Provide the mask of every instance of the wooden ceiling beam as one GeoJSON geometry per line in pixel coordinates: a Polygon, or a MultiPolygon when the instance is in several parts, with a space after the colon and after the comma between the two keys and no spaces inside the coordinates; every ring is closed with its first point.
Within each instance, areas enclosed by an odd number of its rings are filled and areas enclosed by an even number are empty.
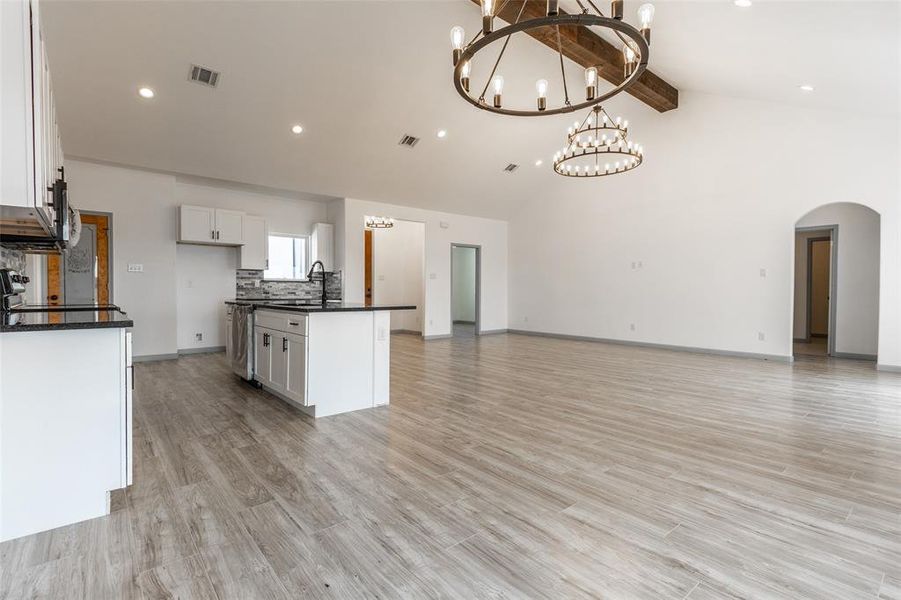
{"type": "MultiPolygon", "coordinates": [[[[620,49],[585,27],[566,26],[560,28],[562,52],[564,56],[583,67],[597,67],[599,77],[617,86],[624,80],[623,56],[620,49]]],[[[665,112],[678,107],[679,91],[650,70],[646,70],[636,82],[628,88],[626,92],[659,112],[665,112]]],[[[523,10],[521,20],[528,20],[545,16],[546,0],[523,0],[527,3],[524,9],[522,1],[509,0],[495,17],[510,23],[516,22],[519,10],[523,10]]],[[[556,32],[549,27],[525,32],[557,53],[557,43],[556,32]]],[[[481,0],[469,0],[479,6],[481,0]]],[[[560,14],[567,14],[561,9],[560,14]]]]}

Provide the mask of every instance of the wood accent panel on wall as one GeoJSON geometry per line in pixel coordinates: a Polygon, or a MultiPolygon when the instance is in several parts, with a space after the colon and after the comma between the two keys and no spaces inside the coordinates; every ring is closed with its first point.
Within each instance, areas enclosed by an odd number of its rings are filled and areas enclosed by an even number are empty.
{"type": "MultiPolygon", "coordinates": [[[[585,27],[566,26],[560,28],[561,47],[563,55],[583,67],[596,67],[600,77],[618,86],[624,79],[624,59],[620,49],[585,27]]],[[[676,88],[648,69],[626,92],[659,112],[665,112],[678,107],[679,92],[676,88]]],[[[531,30],[526,33],[547,46],[556,53],[557,49],[557,39],[556,30],[548,27],[531,30]]],[[[528,20],[546,16],[546,0],[527,0],[520,21],[528,20]]],[[[510,23],[515,22],[523,5],[521,1],[510,1],[502,4],[496,17],[510,23]]],[[[481,0],[469,0],[479,6],[481,0]]],[[[565,10],[560,9],[560,15],[567,14],[565,10]]]]}

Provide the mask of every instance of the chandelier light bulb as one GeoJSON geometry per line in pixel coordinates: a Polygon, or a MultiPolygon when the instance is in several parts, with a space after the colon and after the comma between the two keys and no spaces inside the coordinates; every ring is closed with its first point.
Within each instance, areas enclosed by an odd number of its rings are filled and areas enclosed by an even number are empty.
{"type": "Polygon", "coordinates": [[[453,52],[453,64],[456,65],[459,61],[462,54],[462,51],[465,35],[464,29],[459,26],[455,26],[451,29],[450,36],[453,52]]]}
{"type": "Polygon", "coordinates": [[[461,84],[465,91],[469,93],[470,87],[470,75],[471,65],[469,61],[465,61],[461,68],[461,84]]]}
{"type": "Polygon", "coordinates": [[[647,3],[640,6],[638,10],[638,16],[641,23],[641,32],[644,38],[650,43],[650,28],[655,12],[655,8],[653,4],[647,3]]]}
{"type": "Polygon", "coordinates": [[[494,14],[494,0],[481,0],[482,18],[482,29],[484,35],[489,35],[492,31],[492,21],[494,14]]]}
{"type": "Polygon", "coordinates": [[[504,78],[500,75],[496,75],[493,80],[494,98],[494,108],[500,108],[503,102],[501,102],[504,83],[504,78]]]}
{"type": "Polygon", "coordinates": [[[625,129],[627,130],[629,125],[628,124],[628,120],[624,120],[623,123],[623,129],[625,129]]]}
{"type": "Polygon", "coordinates": [[[590,101],[595,98],[597,87],[597,69],[594,67],[585,68],[584,76],[586,89],[586,100],[590,101]]]}
{"type": "Polygon", "coordinates": [[[548,85],[548,81],[545,79],[539,79],[536,83],[537,104],[538,110],[542,111],[546,109],[546,105],[548,85]]]}

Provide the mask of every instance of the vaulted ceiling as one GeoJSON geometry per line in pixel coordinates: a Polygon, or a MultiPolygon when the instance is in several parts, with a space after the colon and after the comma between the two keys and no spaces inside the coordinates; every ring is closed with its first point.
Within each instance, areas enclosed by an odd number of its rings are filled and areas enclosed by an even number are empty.
{"type": "MultiPolygon", "coordinates": [[[[356,197],[501,218],[509,214],[525,194],[563,194],[570,182],[553,175],[548,164],[570,116],[526,119],[488,115],[460,100],[453,90],[448,30],[457,23],[473,33],[479,28],[479,9],[467,0],[404,2],[200,2],[43,0],[42,7],[65,152],[72,156],[326,195],[356,197]],[[219,87],[212,90],[187,81],[191,62],[222,71],[219,87]],[[413,150],[396,145],[403,133],[423,138],[413,150]],[[139,85],[152,86],[157,96],[149,102],[136,96],[139,85]],[[501,171],[510,162],[523,165],[513,176],[501,171]],[[305,128],[299,137],[289,130],[297,122],[305,128]],[[443,140],[435,136],[440,128],[449,132],[443,140]]],[[[650,69],[682,92],[702,92],[867,114],[898,115],[898,2],[784,2],[756,0],[750,9],[739,9],[729,0],[710,2],[657,1],[650,69]],[[804,82],[817,87],[812,95],[798,92],[804,82]]],[[[556,55],[533,39],[511,42],[512,63],[503,65],[509,98],[531,96],[537,72],[554,74],[556,55]]],[[[650,126],[659,114],[631,96],[621,96],[614,103],[636,125],[650,126]]],[[[632,23],[639,2],[626,1],[626,16],[632,23]]],[[[572,81],[579,81],[581,68],[569,63],[572,81]]],[[[472,77],[486,76],[477,64],[472,77]]],[[[678,119],[679,108],[664,115],[678,119]]]]}

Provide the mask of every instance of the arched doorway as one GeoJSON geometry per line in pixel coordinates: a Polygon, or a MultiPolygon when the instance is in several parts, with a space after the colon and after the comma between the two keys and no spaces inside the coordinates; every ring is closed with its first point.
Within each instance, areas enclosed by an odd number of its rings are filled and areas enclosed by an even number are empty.
{"type": "Polygon", "coordinates": [[[794,291],[792,329],[794,356],[827,356],[871,360],[876,360],[878,344],[879,273],[880,249],[880,214],[868,207],[854,203],[833,203],[818,207],[801,217],[795,225],[794,291]]]}

